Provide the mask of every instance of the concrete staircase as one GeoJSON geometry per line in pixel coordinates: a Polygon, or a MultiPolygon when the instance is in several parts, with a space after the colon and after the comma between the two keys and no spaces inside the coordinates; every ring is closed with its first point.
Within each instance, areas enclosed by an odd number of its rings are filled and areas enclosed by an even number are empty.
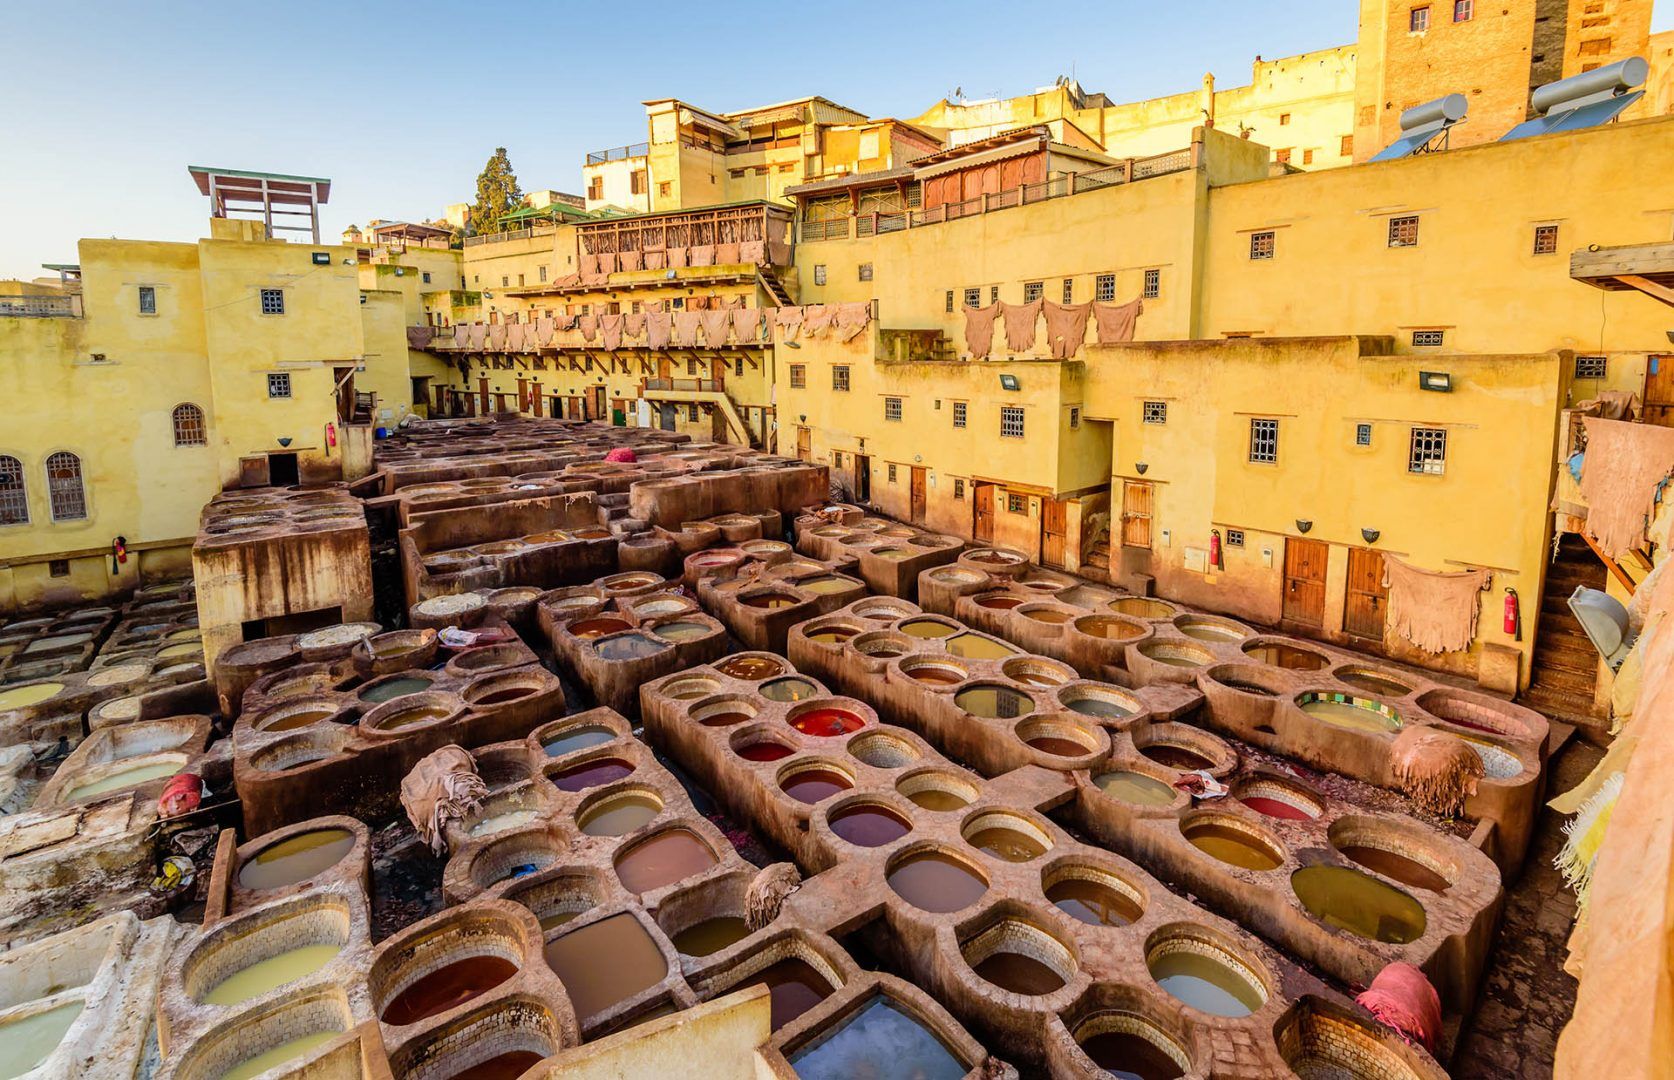
{"type": "Polygon", "coordinates": [[[1548,569],[1544,591],[1540,601],[1540,625],[1532,662],[1530,687],[1519,699],[1531,707],[1568,718],[1585,720],[1594,716],[1593,704],[1599,657],[1566,602],[1579,585],[1604,590],[1607,570],[1581,537],[1570,534],[1563,536],[1557,558],[1548,569]]]}

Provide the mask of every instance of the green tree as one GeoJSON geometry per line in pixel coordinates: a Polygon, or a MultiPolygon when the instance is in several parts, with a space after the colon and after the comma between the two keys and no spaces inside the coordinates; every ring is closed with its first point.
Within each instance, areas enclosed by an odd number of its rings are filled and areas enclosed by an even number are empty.
{"type": "Polygon", "coordinates": [[[477,198],[471,209],[470,232],[479,235],[500,232],[500,222],[504,215],[519,207],[523,197],[505,147],[496,148],[477,179],[477,198]]]}

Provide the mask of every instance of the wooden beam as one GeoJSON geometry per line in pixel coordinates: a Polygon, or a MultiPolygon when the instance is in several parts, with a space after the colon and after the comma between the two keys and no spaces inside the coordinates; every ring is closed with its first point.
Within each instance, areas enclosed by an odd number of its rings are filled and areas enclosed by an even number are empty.
{"type": "Polygon", "coordinates": [[[1641,275],[1618,275],[1618,280],[1670,306],[1674,306],[1674,288],[1654,282],[1641,275]]]}
{"type": "Polygon", "coordinates": [[[1637,587],[1632,579],[1615,560],[1605,554],[1591,537],[1583,530],[1580,534],[1589,547],[1625,589],[1630,597],[1635,593],[1637,587]]]}

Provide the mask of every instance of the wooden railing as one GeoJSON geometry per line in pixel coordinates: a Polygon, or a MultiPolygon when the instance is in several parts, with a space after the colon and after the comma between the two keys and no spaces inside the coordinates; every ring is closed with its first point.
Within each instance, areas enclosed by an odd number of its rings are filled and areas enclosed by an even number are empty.
{"type": "Polygon", "coordinates": [[[782,266],[789,256],[788,229],[792,216],[789,208],[763,203],[741,206],[706,208],[632,216],[576,225],[579,253],[596,254],[662,250],[720,244],[765,241],[769,243],[769,263],[782,266]]]}
{"type": "Polygon", "coordinates": [[[698,378],[651,378],[641,380],[643,390],[650,391],[720,392],[724,392],[724,384],[721,380],[698,378]]]}

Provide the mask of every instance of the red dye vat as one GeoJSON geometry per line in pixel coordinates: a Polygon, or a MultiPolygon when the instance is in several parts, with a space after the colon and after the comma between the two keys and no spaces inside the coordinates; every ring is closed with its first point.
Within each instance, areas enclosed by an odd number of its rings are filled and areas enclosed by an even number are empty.
{"type": "Polygon", "coordinates": [[[630,763],[615,757],[591,760],[552,775],[552,782],[561,790],[574,792],[611,782],[631,774],[635,767],[630,763]]]}
{"type": "Polygon", "coordinates": [[[792,749],[777,743],[769,742],[757,742],[738,748],[737,753],[746,760],[758,762],[769,762],[779,760],[789,756],[793,753],[792,749]]]}
{"type": "Polygon", "coordinates": [[[797,730],[805,734],[822,737],[841,736],[855,731],[863,726],[863,720],[853,713],[833,708],[820,708],[808,710],[796,716],[792,723],[797,730]]]}
{"type": "Polygon", "coordinates": [[[570,624],[568,629],[576,637],[590,639],[631,629],[631,625],[624,620],[612,618],[594,618],[581,620],[570,624]]]}
{"type": "Polygon", "coordinates": [[[1239,800],[1247,807],[1269,817],[1294,820],[1310,820],[1315,816],[1302,809],[1280,800],[1257,796],[1248,796],[1239,800]]]}

